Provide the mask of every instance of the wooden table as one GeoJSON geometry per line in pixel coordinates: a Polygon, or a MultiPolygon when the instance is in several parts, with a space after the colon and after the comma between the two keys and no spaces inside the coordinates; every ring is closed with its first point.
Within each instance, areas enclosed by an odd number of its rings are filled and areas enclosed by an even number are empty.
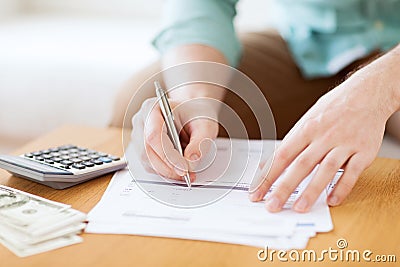
{"type": "MultiPolygon", "coordinates": [[[[258,248],[236,245],[197,241],[123,235],[105,235],[83,234],[84,243],[76,245],[22,259],[17,257],[0,245],[0,267],[22,266],[54,267],[63,266],[224,266],[264,266],[271,265],[271,261],[261,262],[257,259],[258,248]]],[[[375,160],[372,166],[363,173],[351,194],[342,206],[331,208],[334,227],[333,232],[320,234],[310,240],[307,249],[313,249],[319,252],[330,247],[337,249],[336,243],[339,238],[345,238],[348,243],[348,249],[358,250],[362,251],[368,249],[372,251],[374,256],[378,254],[395,255],[398,263],[370,263],[369,266],[400,266],[400,161],[382,158],[375,160]]],[[[66,126],[42,137],[18,149],[14,154],[20,154],[27,152],[64,144],[71,143],[115,154],[122,155],[121,129],[98,129],[79,126],[66,126]]],[[[12,176],[0,169],[0,183],[12,187],[53,200],[69,204],[74,208],[88,213],[100,199],[113,175],[108,175],[65,190],[55,190],[45,186],[12,176]]],[[[333,262],[326,259],[320,266],[334,265],[347,266],[351,263],[333,262]]],[[[274,264],[286,266],[294,263],[284,263],[274,260],[274,264]]],[[[304,262],[301,266],[310,266],[310,262],[304,262]]]]}

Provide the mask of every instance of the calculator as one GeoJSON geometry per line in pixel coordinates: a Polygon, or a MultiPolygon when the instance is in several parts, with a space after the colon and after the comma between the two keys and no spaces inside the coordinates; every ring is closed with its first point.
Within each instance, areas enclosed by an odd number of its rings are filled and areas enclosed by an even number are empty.
{"type": "Polygon", "coordinates": [[[43,150],[32,152],[17,156],[5,155],[0,155],[0,167],[17,176],[49,186],[56,189],[64,189],[111,172],[126,168],[126,161],[122,158],[102,152],[80,147],[73,145],[62,145],[64,146],[55,147],[43,150]]]}

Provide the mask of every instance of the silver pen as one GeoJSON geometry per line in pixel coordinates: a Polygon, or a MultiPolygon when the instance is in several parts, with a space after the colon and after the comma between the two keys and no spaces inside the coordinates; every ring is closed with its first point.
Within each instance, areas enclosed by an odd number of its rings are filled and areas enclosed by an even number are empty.
{"type": "MultiPolygon", "coordinates": [[[[158,99],[160,108],[167,127],[168,133],[169,136],[174,146],[183,157],[183,152],[179,137],[174,121],[174,119],[172,111],[170,107],[166,93],[162,88],[158,81],[154,82],[156,94],[158,99]]],[[[187,173],[183,176],[188,188],[191,188],[191,182],[188,173],[187,173]]]]}

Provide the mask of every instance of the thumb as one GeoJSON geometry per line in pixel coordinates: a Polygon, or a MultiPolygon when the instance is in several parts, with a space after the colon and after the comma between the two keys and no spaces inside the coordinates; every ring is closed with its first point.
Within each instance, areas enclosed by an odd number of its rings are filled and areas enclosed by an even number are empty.
{"type": "Polygon", "coordinates": [[[216,148],[214,140],[218,134],[211,131],[207,130],[206,126],[194,131],[191,135],[189,143],[186,147],[184,152],[184,156],[186,160],[187,160],[189,164],[189,168],[191,172],[195,172],[204,169],[204,165],[208,166],[213,162],[208,160],[211,150],[215,150],[215,153],[210,154],[216,154],[216,148]],[[200,165],[200,161],[202,166],[199,170],[200,165]]]}

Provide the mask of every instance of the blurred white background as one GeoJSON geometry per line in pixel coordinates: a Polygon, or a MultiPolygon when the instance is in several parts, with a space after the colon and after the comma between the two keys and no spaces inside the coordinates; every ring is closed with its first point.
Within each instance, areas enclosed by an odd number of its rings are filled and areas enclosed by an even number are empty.
{"type": "MultiPolygon", "coordinates": [[[[120,85],[137,70],[156,59],[158,53],[151,47],[150,42],[160,28],[160,19],[164,0],[52,0],[0,0],[0,135],[0,152],[5,152],[63,124],[70,123],[98,126],[106,126],[110,118],[114,96],[120,85]]],[[[238,21],[242,29],[249,28],[254,29],[264,26],[265,14],[253,17],[253,13],[260,13],[260,5],[266,10],[267,0],[247,0],[240,3],[240,9],[247,10],[240,13],[238,21]]]]}
{"type": "MultiPolygon", "coordinates": [[[[151,40],[160,28],[160,17],[165,0],[0,0],[0,152],[7,152],[40,135],[64,124],[80,124],[104,127],[108,124],[115,95],[121,84],[125,81],[136,71],[157,58],[158,54],[150,45],[151,40]]],[[[269,7],[269,0],[242,0],[238,7],[238,16],[236,21],[239,31],[264,29],[268,24],[268,14],[273,12],[269,7]]],[[[388,150],[399,151],[394,141],[388,145],[388,150]]]]}

